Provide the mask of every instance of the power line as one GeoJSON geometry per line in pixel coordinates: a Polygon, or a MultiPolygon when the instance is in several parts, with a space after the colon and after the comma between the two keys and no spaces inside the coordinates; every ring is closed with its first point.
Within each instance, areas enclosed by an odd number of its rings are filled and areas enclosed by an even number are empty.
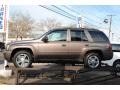
{"type": "MultiPolygon", "coordinates": [[[[81,14],[76,11],[64,5],[62,5],[62,6],[71,11],[79,15],[79,14],[81,14]]],[[[100,19],[101,19],[101,17],[99,17],[95,15],[93,16],[95,16],[100,19]]],[[[103,19],[104,18],[102,18],[102,19],[103,19]]]]}
{"type": "Polygon", "coordinates": [[[76,12],[75,10],[71,9],[68,7],[64,5],[62,5],[62,6],[71,11],[79,15],[81,13],[76,12]]]}
{"type": "MultiPolygon", "coordinates": [[[[51,11],[58,14],[68,18],[73,20],[76,21],[76,19],[68,16],[64,14],[58,12],[52,9],[47,7],[44,5],[38,5],[41,7],[51,11]]],[[[64,12],[70,15],[71,15],[71,14],[57,7],[53,5],[51,5],[57,8],[58,9],[59,9],[64,12]]],[[[93,26],[100,28],[99,27],[99,26],[94,25],[86,21],[84,22],[86,22],[93,26]]],[[[74,17],[75,17],[75,16],[74,15],[74,17]]]]}
{"type": "Polygon", "coordinates": [[[99,28],[102,28],[98,26],[90,23],[87,21],[83,21],[86,23],[92,26],[99,28]]]}
{"type": "MultiPolygon", "coordinates": [[[[76,17],[62,9],[61,9],[58,7],[54,5],[51,5],[54,7],[70,15],[71,15],[71,16],[76,18],[76,17]]],[[[78,12],[74,11],[74,10],[67,7],[63,5],[63,7],[64,7],[77,14],[80,14],[78,12]]],[[[91,20],[101,25],[102,24],[94,20],[87,17],[86,18],[91,20]]],[[[96,26],[97,27],[96,25],[91,24],[92,26],[96,26]]]]}
{"type": "MultiPolygon", "coordinates": [[[[71,11],[79,15],[81,14],[76,11],[72,9],[71,9],[68,7],[64,5],[62,5],[62,6],[71,11]]],[[[101,23],[94,20],[85,16],[84,17],[97,23],[101,25],[101,23]]]]}
{"type": "MultiPolygon", "coordinates": [[[[76,11],[72,9],[71,9],[68,7],[64,5],[62,6],[73,12],[79,15],[81,14],[76,11]]],[[[93,21],[93,19],[89,18],[84,16],[84,17],[93,21]]],[[[100,23],[98,22],[94,20],[95,22],[100,23]]]]}
{"type": "Polygon", "coordinates": [[[101,23],[96,21],[90,18],[86,17],[84,17],[95,22],[99,24],[103,24],[101,23]]]}
{"type": "Polygon", "coordinates": [[[85,21],[84,22],[90,25],[98,28],[99,29],[101,28],[108,29],[100,26],[98,26],[94,24],[89,23],[91,22],[85,21]]]}
{"type": "Polygon", "coordinates": [[[81,19],[78,19],[80,18],[71,14],[60,8],[54,5],[51,5],[54,7],[58,9],[59,10],[60,10],[65,13],[77,19],[78,21],[79,28],[82,27],[82,22],[82,17],[80,17],[81,19]]]}
{"type": "Polygon", "coordinates": [[[76,19],[70,17],[58,12],[45,6],[43,5],[38,5],[41,7],[51,11],[58,14],[68,18],[72,20],[76,21],[76,19]]]}
{"type": "Polygon", "coordinates": [[[75,18],[77,17],[73,15],[60,8],[54,5],[51,5],[56,8],[57,8],[57,9],[62,11],[67,14],[75,18]]]}

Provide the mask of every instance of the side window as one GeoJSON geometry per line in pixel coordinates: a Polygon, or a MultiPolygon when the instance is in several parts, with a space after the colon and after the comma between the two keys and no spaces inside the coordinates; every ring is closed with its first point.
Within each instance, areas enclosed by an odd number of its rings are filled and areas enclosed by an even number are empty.
{"type": "Polygon", "coordinates": [[[65,30],[58,30],[54,31],[50,33],[47,35],[48,39],[48,41],[66,41],[67,39],[67,31],[65,30]]]}
{"type": "Polygon", "coordinates": [[[84,31],[75,30],[71,30],[71,41],[88,41],[88,40],[84,32],[84,31]]]}
{"type": "Polygon", "coordinates": [[[93,40],[93,41],[98,42],[108,42],[109,41],[107,37],[103,32],[97,31],[89,31],[90,34],[93,40]]]}

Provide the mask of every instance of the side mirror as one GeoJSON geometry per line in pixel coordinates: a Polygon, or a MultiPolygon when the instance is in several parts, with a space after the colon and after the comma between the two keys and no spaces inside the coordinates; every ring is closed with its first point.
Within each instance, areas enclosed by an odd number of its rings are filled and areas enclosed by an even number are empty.
{"type": "Polygon", "coordinates": [[[41,40],[46,43],[47,41],[48,43],[48,37],[46,36],[41,40]]]}

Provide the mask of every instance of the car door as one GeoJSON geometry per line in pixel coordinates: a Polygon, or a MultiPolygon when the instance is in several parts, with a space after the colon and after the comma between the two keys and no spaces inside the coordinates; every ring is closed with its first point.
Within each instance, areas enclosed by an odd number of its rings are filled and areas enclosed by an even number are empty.
{"type": "Polygon", "coordinates": [[[43,38],[47,37],[48,41],[47,39],[47,42],[41,41],[43,42],[39,43],[39,58],[42,59],[51,60],[66,59],[68,56],[68,51],[69,47],[67,41],[67,30],[55,30],[48,33],[48,34],[43,37],[43,38]]]}
{"type": "Polygon", "coordinates": [[[70,58],[74,60],[74,59],[79,60],[80,56],[80,54],[81,54],[83,49],[89,44],[88,41],[87,36],[85,34],[84,30],[70,30],[70,34],[71,38],[70,37],[71,41],[69,44],[70,46],[70,51],[69,55],[70,53],[70,58]]]}

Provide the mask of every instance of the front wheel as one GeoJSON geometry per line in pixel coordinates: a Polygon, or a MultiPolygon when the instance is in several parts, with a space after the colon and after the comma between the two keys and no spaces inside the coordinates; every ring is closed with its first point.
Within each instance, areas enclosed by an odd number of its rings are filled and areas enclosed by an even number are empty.
{"type": "Polygon", "coordinates": [[[31,53],[30,53],[27,51],[19,51],[16,53],[15,54],[13,57],[13,62],[16,67],[21,68],[26,68],[31,66],[32,62],[32,57],[31,53]]]}
{"type": "Polygon", "coordinates": [[[100,54],[94,53],[89,53],[85,56],[84,61],[84,66],[88,68],[94,69],[100,67],[101,63],[101,59],[99,55],[100,54]]]}

